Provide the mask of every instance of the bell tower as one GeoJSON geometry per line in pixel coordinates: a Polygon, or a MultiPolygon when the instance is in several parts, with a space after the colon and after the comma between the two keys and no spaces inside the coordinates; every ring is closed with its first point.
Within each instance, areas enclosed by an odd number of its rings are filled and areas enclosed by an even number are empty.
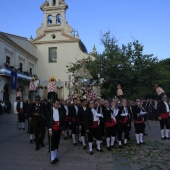
{"type": "Polygon", "coordinates": [[[54,31],[63,30],[71,35],[72,29],[68,24],[67,26],[66,15],[66,10],[68,9],[68,5],[66,4],[65,0],[50,0],[48,1],[46,0],[40,7],[44,14],[44,21],[42,23],[41,27],[36,31],[37,35],[37,37],[36,38],[42,35],[46,32],[54,31]]]}

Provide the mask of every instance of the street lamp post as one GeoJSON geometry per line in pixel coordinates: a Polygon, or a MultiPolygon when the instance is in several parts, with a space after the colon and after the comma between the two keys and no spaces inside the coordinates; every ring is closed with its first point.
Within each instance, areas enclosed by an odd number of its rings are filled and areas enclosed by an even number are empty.
{"type": "Polygon", "coordinates": [[[69,99],[71,95],[71,75],[68,75],[68,81],[65,81],[65,87],[68,89],[69,93],[69,99]]]}
{"type": "Polygon", "coordinates": [[[98,74],[98,94],[101,98],[101,87],[104,81],[104,79],[103,77],[102,79],[100,74],[98,74]]]}

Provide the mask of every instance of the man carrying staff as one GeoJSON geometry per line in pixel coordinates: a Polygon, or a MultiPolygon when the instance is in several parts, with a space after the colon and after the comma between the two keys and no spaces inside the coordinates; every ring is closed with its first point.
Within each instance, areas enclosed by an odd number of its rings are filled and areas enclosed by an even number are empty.
{"type": "Polygon", "coordinates": [[[73,101],[73,106],[72,104],[69,108],[69,123],[71,123],[72,127],[72,138],[74,146],[76,146],[77,145],[76,140],[76,131],[78,124],[78,107],[77,103],[78,105],[77,98],[74,98],[73,101]]]}
{"type": "Polygon", "coordinates": [[[134,122],[135,130],[137,145],[144,144],[146,144],[143,141],[144,126],[145,118],[144,120],[144,115],[148,113],[145,112],[145,110],[142,106],[141,100],[140,99],[136,99],[136,105],[132,107],[132,110],[134,122]]]}
{"type": "Polygon", "coordinates": [[[35,137],[36,146],[35,150],[39,150],[41,145],[41,147],[44,147],[45,129],[46,124],[45,119],[45,108],[43,104],[41,103],[41,99],[39,95],[35,96],[35,103],[32,104],[31,109],[31,124],[34,129],[34,133],[35,137]]]}
{"type": "Polygon", "coordinates": [[[78,121],[79,129],[81,133],[81,140],[83,145],[83,149],[87,149],[85,141],[85,122],[87,114],[86,116],[87,102],[87,100],[86,99],[82,99],[81,104],[81,105],[78,110],[78,121]]]}
{"type": "Polygon", "coordinates": [[[62,100],[61,103],[61,108],[63,112],[66,116],[65,121],[65,133],[64,138],[66,141],[68,133],[69,129],[68,130],[69,126],[69,120],[68,116],[69,108],[67,104],[67,100],[62,100]]]}
{"type": "Polygon", "coordinates": [[[102,117],[102,115],[95,110],[94,105],[94,103],[91,99],[89,102],[89,108],[85,111],[87,116],[85,125],[86,127],[86,131],[88,134],[88,141],[90,153],[90,155],[93,155],[92,145],[93,141],[93,137],[97,138],[96,139],[97,149],[97,151],[102,152],[104,151],[100,148],[101,138],[101,133],[99,123],[99,117],[102,117]]]}
{"type": "Polygon", "coordinates": [[[60,103],[58,99],[57,99],[53,101],[53,105],[51,114],[48,114],[47,121],[47,125],[49,132],[49,134],[51,138],[50,142],[51,158],[51,162],[52,164],[56,164],[59,160],[58,161],[57,155],[59,147],[61,133],[62,131],[62,135],[64,135],[65,127],[65,117],[66,117],[61,108],[58,107],[60,107],[60,103]]]}
{"type": "Polygon", "coordinates": [[[122,105],[123,106],[119,107],[119,111],[117,117],[117,125],[118,139],[120,149],[122,146],[122,135],[124,132],[124,145],[127,145],[127,141],[129,137],[129,131],[131,120],[130,118],[132,117],[131,114],[130,107],[127,106],[127,101],[128,100],[124,99],[122,101],[122,105]]]}
{"type": "Polygon", "coordinates": [[[161,139],[163,140],[170,139],[169,136],[169,126],[170,128],[169,124],[170,108],[168,103],[167,96],[165,93],[162,97],[162,101],[159,102],[157,108],[158,113],[159,117],[158,116],[160,123],[161,135],[161,139]],[[164,128],[166,128],[165,131],[164,133],[164,128]]]}
{"type": "Polygon", "coordinates": [[[106,132],[107,139],[106,137],[107,146],[107,150],[111,151],[111,147],[114,147],[114,143],[116,134],[116,121],[115,116],[112,109],[111,110],[110,105],[108,101],[106,99],[104,102],[105,109],[103,111],[104,120],[105,124],[106,132]]]}

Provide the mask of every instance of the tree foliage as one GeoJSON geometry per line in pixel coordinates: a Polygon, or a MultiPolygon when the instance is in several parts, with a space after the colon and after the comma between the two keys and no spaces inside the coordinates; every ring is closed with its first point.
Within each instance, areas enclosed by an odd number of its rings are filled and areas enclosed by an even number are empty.
{"type": "Polygon", "coordinates": [[[133,99],[137,97],[152,97],[156,95],[154,84],[157,83],[162,85],[168,91],[170,88],[169,75],[170,77],[170,59],[165,60],[159,62],[157,58],[152,55],[154,54],[144,54],[144,45],[140,44],[138,40],[134,40],[126,45],[124,43],[119,47],[118,42],[115,37],[112,37],[109,31],[102,36],[101,41],[104,47],[103,53],[99,54],[97,53],[93,54],[94,58],[88,57],[82,61],[78,61],[75,63],[71,63],[68,67],[69,72],[73,73],[81,67],[81,63],[84,62],[87,68],[92,75],[94,80],[97,80],[97,74],[99,74],[105,79],[104,83],[102,87],[102,97],[112,97],[116,96],[117,84],[120,84],[124,93],[126,97],[133,99]]]}

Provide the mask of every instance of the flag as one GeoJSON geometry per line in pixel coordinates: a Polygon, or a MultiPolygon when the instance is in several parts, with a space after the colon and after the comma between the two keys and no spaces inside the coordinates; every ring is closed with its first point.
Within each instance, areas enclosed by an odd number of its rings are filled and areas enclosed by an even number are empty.
{"type": "Polygon", "coordinates": [[[15,71],[11,71],[11,88],[12,90],[16,90],[17,84],[17,73],[15,71]]]}

